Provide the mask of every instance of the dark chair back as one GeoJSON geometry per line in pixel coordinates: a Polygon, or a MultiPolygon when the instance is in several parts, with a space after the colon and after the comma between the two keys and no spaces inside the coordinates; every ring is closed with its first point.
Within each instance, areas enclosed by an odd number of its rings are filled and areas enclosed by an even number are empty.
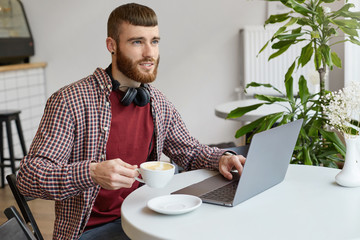
{"type": "Polygon", "coordinates": [[[16,176],[15,174],[11,174],[6,176],[6,178],[16,201],[26,224],[30,226],[37,240],[44,240],[44,239],[40,231],[31,211],[27,203],[27,201],[33,200],[33,198],[28,198],[22,195],[19,191],[16,184],[16,176]]]}
{"type": "Polygon", "coordinates": [[[25,224],[23,220],[18,212],[15,207],[12,206],[4,210],[5,215],[7,216],[9,220],[1,225],[0,228],[0,235],[2,240],[36,240],[35,236],[30,231],[25,224]]]}
{"type": "Polygon", "coordinates": [[[245,145],[243,146],[233,147],[225,148],[223,149],[228,150],[234,152],[238,155],[244,155],[242,156],[246,157],[248,152],[249,148],[250,145],[245,145]]]}

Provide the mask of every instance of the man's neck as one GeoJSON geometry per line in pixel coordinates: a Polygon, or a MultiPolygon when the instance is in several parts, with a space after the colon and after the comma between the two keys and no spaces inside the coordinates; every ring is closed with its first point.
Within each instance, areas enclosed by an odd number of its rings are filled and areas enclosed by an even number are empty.
{"type": "Polygon", "coordinates": [[[117,80],[120,84],[120,90],[125,91],[130,87],[135,88],[139,87],[142,84],[138,82],[131,79],[127,77],[121,72],[117,69],[116,65],[113,64],[112,67],[112,75],[115,80],[117,80]]]}

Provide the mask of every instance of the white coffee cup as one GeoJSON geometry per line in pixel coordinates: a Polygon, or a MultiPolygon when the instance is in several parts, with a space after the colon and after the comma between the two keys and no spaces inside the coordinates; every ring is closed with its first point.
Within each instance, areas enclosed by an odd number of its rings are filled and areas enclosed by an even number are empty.
{"type": "Polygon", "coordinates": [[[172,164],[167,162],[155,161],[152,161],[148,162],[143,162],[137,170],[141,176],[141,178],[139,177],[135,177],[136,180],[145,184],[152,188],[161,188],[165,186],[172,178],[174,174],[175,170],[175,166],[172,164]]]}

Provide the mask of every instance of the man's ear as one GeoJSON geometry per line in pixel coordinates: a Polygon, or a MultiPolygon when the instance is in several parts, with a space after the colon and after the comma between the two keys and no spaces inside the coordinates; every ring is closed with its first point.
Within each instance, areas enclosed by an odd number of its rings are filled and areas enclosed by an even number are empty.
{"type": "Polygon", "coordinates": [[[110,37],[107,37],[106,40],[106,45],[108,50],[111,54],[115,54],[116,50],[116,44],[115,40],[110,37]]]}

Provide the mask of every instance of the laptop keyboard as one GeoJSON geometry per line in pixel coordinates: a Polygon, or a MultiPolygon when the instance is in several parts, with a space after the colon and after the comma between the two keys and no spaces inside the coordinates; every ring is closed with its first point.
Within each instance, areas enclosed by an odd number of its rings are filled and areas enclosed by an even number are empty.
{"type": "Polygon", "coordinates": [[[200,198],[218,200],[216,201],[230,202],[233,200],[235,195],[238,184],[238,181],[234,181],[224,186],[209,192],[200,196],[200,198]]]}

